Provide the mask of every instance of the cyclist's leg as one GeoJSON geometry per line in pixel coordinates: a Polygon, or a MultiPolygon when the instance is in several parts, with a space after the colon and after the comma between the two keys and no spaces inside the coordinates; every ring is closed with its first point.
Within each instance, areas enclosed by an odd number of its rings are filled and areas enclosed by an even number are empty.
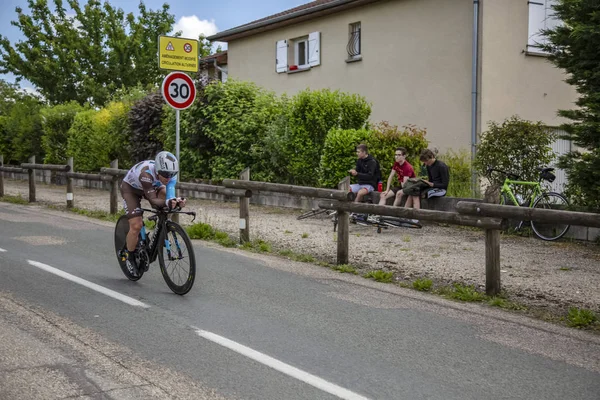
{"type": "Polygon", "coordinates": [[[128,252],[134,252],[137,246],[139,234],[142,228],[142,219],[141,200],[143,196],[143,191],[132,187],[132,186],[125,182],[123,182],[121,186],[121,192],[124,202],[125,214],[129,223],[129,231],[126,240],[128,252]]]}

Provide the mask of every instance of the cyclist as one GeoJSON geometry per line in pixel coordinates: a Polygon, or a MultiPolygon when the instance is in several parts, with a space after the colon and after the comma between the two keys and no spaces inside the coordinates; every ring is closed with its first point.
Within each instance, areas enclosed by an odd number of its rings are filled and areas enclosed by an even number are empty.
{"type": "Polygon", "coordinates": [[[126,258],[127,267],[134,276],[138,276],[138,267],[136,250],[138,242],[138,237],[143,225],[142,220],[141,199],[144,198],[149,201],[152,207],[157,208],[167,207],[172,209],[178,206],[182,208],[186,205],[186,200],[175,196],[175,187],[179,170],[178,161],[172,153],[165,151],[161,151],[156,155],[155,160],[146,160],[138,163],[130,169],[124,178],[120,188],[125,212],[129,222],[129,230],[126,240],[126,251],[121,256],[126,258]]]}

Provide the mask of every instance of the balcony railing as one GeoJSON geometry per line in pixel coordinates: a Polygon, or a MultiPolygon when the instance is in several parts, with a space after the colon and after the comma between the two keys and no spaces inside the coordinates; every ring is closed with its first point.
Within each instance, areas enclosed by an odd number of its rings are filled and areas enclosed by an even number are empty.
{"type": "Polygon", "coordinates": [[[347,47],[348,54],[350,58],[355,58],[361,54],[361,32],[360,28],[358,28],[351,32],[349,41],[347,47]]]}

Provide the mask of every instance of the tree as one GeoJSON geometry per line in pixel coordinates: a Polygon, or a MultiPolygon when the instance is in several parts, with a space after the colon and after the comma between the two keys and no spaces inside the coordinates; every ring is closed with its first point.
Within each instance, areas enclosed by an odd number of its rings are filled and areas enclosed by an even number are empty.
{"type": "Polygon", "coordinates": [[[0,73],[12,72],[20,80],[24,78],[30,81],[49,102],[56,104],[74,100],[83,105],[87,102],[102,107],[108,100],[111,93],[120,88],[128,88],[139,84],[145,87],[157,87],[164,73],[159,70],[156,52],[158,36],[170,32],[175,21],[174,16],[168,13],[169,6],[165,3],[159,11],[148,10],[141,1],[138,7],[139,13],[137,18],[131,13],[125,15],[124,10],[113,7],[107,0],[102,6],[100,0],[88,0],[84,7],[80,6],[78,0],[66,0],[75,15],[68,15],[62,0],[54,0],[54,11],[50,9],[47,0],[27,0],[31,15],[26,14],[20,6],[16,8],[17,20],[10,22],[22,31],[25,40],[12,45],[6,37],[0,37],[0,73]]]}
{"type": "Polygon", "coordinates": [[[541,49],[550,53],[548,60],[568,73],[567,83],[574,86],[580,96],[576,102],[577,109],[558,111],[558,115],[573,121],[561,126],[567,133],[566,138],[587,151],[585,152],[574,151],[559,158],[559,167],[566,169],[569,181],[566,191],[576,203],[600,209],[600,146],[600,2],[596,0],[560,0],[553,7],[556,17],[563,22],[552,29],[546,29],[541,32],[548,39],[546,44],[540,45],[541,49]]]}
{"type": "MultiPolygon", "coordinates": [[[[493,121],[488,123],[488,129],[482,133],[474,162],[474,166],[479,174],[487,177],[492,185],[502,185],[505,177],[501,174],[494,173],[488,174],[486,169],[493,168],[515,174],[527,181],[537,181],[539,176],[539,168],[545,167],[555,158],[551,145],[555,138],[553,134],[548,132],[545,126],[540,122],[531,122],[515,116],[506,119],[500,124],[493,121]]],[[[528,193],[528,188],[520,186],[512,189],[523,196],[528,193]]]]}

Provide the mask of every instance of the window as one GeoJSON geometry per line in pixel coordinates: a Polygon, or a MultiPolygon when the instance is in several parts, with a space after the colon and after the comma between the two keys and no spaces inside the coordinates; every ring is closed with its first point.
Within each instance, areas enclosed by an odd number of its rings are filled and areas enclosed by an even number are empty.
{"type": "Polygon", "coordinates": [[[360,21],[349,25],[349,39],[348,43],[347,48],[349,59],[361,59],[361,25],[360,21]]]}
{"type": "Polygon", "coordinates": [[[311,69],[313,67],[320,65],[320,32],[311,32],[309,35],[290,40],[288,46],[288,40],[279,40],[276,44],[276,73],[303,71],[311,69]],[[287,61],[291,58],[290,62],[287,61]]]}
{"type": "Polygon", "coordinates": [[[308,38],[304,38],[295,41],[295,63],[299,68],[303,68],[308,66],[308,38]]]}
{"type": "Polygon", "coordinates": [[[560,21],[554,15],[553,5],[557,3],[557,0],[528,0],[529,15],[528,36],[527,51],[530,52],[545,54],[539,47],[540,44],[546,44],[547,40],[544,36],[539,32],[544,29],[552,29],[560,24],[560,21]]]}

